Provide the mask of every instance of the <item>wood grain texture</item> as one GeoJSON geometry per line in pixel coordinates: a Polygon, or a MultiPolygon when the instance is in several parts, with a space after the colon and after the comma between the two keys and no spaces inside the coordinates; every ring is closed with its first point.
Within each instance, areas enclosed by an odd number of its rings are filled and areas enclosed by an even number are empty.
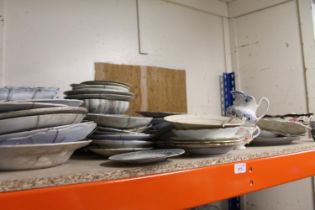
{"type": "Polygon", "coordinates": [[[179,70],[156,67],[112,64],[108,63],[95,63],[95,80],[115,80],[131,84],[131,90],[135,95],[134,99],[131,102],[128,114],[134,115],[138,111],[175,112],[187,112],[186,82],[186,74],[184,70],[179,70]]]}

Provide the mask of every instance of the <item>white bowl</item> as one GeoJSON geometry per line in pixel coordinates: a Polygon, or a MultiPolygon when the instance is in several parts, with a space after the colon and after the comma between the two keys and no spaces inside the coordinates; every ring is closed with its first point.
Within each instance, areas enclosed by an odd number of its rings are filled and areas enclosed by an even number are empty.
{"type": "Polygon", "coordinates": [[[110,100],[102,99],[83,99],[83,106],[85,106],[88,110],[89,113],[111,114],[123,114],[127,112],[129,107],[129,101],[110,100]]]}
{"type": "Polygon", "coordinates": [[[173,129],[172,132],[178,137],[193,139],[216,139],[229,138],[238,137],[237,135],[238,131],[242,128],[238,127],[231,127],[229,128],[224,128],[212,129],[208,129],[188,130],[181,130],[173,129]]]}

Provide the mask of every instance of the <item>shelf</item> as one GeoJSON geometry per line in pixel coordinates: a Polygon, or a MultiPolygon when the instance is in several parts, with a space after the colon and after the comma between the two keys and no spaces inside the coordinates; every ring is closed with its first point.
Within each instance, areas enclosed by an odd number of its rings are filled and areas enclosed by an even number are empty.
{"type": "Polygon", "coordinates": [[[249,147],[244,150],[233,151],[224,155],[212,157],[200,157],[196,158],[184,157],[176,158],[159,164],[131,167],[113,165],[109,162],[101,159],[83,157],[70,160],[67,164],[49,169],[17,172],[0,172],[0,209],[11,210],[24,209],[37,210],[42,209],[49,210],[62,209],[73,210],[82,209],[86,210],[111,209],[179,209],[192,207],[259,190],[292,181],[315,175],[315,142],[305,141],[300,143],[285,146],[267,147],[249,147]],[[241,163],[246,165],[246,172],[235,174],[234,166],[241,163]]]}

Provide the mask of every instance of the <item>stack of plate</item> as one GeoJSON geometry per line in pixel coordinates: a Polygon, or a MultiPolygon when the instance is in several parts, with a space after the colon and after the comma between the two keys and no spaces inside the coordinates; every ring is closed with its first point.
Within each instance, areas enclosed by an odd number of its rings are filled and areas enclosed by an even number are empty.
{"type": "Polygon", "coordinates": [[[171,123],[174,126],[173,133],[177,136],[172,138],[171,145],[175,147],[185,149],[186,153],[201,155],[213,155],[222,154],[227,152],[233,149],[238,146],[243,145],[247,143],[251,140],[253,131],[249,131],[256,129],[259,133],[259,128],[251,128],[241,127],[245,123],[240,120],[235,118],[219,117],[207,116],[185,115],[175,115],[166,117],[165,120],[171,123]]]}
{"type": "Polygon", "coordinates": [[[148,140],[152,137],[150,134],[141,133],[151,122],[152,118],[146,117],[136,117],[125,115],[94,114],[90,113],[87,115],[87,119],[96,122],[98,126],[95,132],[90,136],[93,141],[94,146],[91,147],[90,150],[95,153],[104,156],[109,156],[117,154],[125,153],[129,152],[147,150],[152,149],[152,142],[148,140]]]}
{"type": "Polygon", "coordinates": [[[294,140],[299,140],[301,136],[305,136],[306,133],[308,128],[304,125],[301,123],[297,122],[293,122],[283,119],[263,119],[258,122],[258,126],[260,127],[262,131],[260,135],[251,142],[251,145],[258,146],[267,146],[282,145],[291,144],[294,140]]]}
{"type": "MultiPolygon", "coordinates": [[[[85,123],[81,123],[87,112],[85,108],[76,107],[67,105],[67,100],[59,100],[61,104],[55,103],[54,98],[58,91],[54,92],[55,96],[51,94],[51,88],[47,88],[47,93],[45,88],[34,88],[33,92],[31,88],[21,88],[11,88],[6,97],[2,94],[0,104],[0,170],[11,170],[30,169],[52,167],[63,163],[67,161],[75,150],[84,146],[88,145],[91,141],[84,140],[96,127],[95,123],[91,122],[85,123]],[[26,101],[7,101],[13,99],[28,100],[26,101]],[[38,96],[29,94],[29,91],[38,96]]],[[[0,88],[0,93],[5,93],[8,88],[0,88]]],[[[73,105],[74,101],[68,102],[73,105]]]]}
{"type": "Polygon", "coordinates": [[[129,102],[133,97],[133,93],[129,92],[130,87],[129,84],[124,83],[115,81],[87,81],[80,84],[72,84],[72,90],[65,92],[66,98],[71,99],[78,99],[83,101],[83,105],[87,108],[89,113],[114,114],[124,114],[128,110],[129,106],[129,102]]]}

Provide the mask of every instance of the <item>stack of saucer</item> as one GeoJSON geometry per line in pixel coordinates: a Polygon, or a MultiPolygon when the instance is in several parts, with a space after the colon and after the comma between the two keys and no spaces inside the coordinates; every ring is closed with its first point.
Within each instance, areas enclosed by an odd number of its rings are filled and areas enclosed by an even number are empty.
{"type": "Polygon", "coordinates": [[[152,149],[152,142],[148,140],[152,137],[150,134],[141,133],[140,131],[147,127],[151,123],[152,118],[146,117],[136,117],[124,115],[87,114],[87,119],[95,122],[98,126],[95,132],[90,136],[93,141],[94,146],[91,146],[89,149],[93,152],[100,155],[108,157],[112,155],[130,152],[146,150],[152,149]]]}
{"type": "MultiPolygon", "coordinates": [[[[70,106],[67,105],[67,100],[58,100],[63,102],[57,103],[58,99],[53,99],[58,92],[58,88],[20,87],[0,88],[0,146],[0,170],[14,170],[43,168],[55,166],[63,163],[67,161],[75,150],[87,145],[92,141],[84,140],[93,131],[96,126],[94,122],[81,123],[87,112],[85,108],[70,106]]],[[[74,101],[69,101],[73,105],[74,101]]]]}
{"type": "Polygon", "coordinates": [[[83,101],[83,105],[87,108],[89,113],[115,114],[124,114],[128,110],[129,106],[129,102],[133,97],[133,93],[129,92],[130,87],[129,84],[124,83],[115,81],[86,81],[79,84],[72,84],[72,90],[65,92],[66,98],[69,99],[78,99],[83,101]]]}
{"type": "Polygon", "coordinates": [[[235,147],[247,144],[252,140],[254,132],[257,136],[260,131],[258,127],[243,127],[244,121],[235,118],[207,116],[187,115],[175,115],[164,118],[173,125],[174,129],[172,130],[176,137],[172,138],[171,144],[173,147],[185,149],[187,153],[201,155],[213,155],[222,154],[234,149],[235,147]]]}

